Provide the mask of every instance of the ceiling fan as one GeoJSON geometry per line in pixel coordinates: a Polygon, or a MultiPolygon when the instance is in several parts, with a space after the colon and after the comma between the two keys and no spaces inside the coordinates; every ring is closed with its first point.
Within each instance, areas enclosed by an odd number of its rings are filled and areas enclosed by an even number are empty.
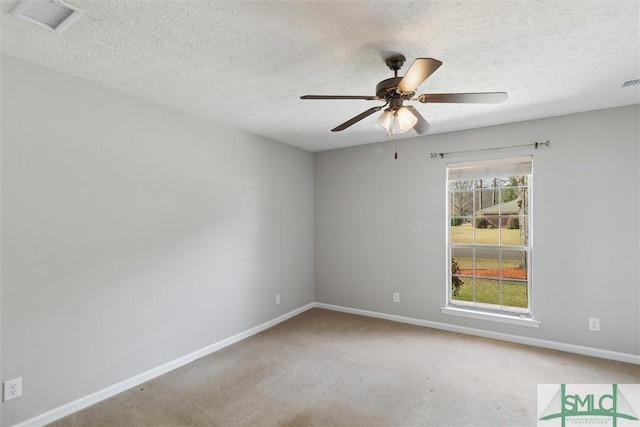
{"type": "Polygon", "coordinates": [[[419,86],[423,82],[442,65],[441,61],[431,58],[417,58],[403,77],[398,77],[398,72],[406,60],[403,55],[394,55],[386,58],[386,64],[394,73],[394,77],[381,81],[376,85],[376,96],[340,95],[303,95],[300,99],[365,100],[385,101],[384,105],[373,107],[350,119],[331,130],[333,132],[341,131],[376,112],[385,109],[375,125],[379,127],[385,129],[388,135],[407,132],[411,127],[419,134],[426,134],[432,128],[424,117],[412,106],[403,106],[404,101],[418,101],[424,103],[501,103],[507,99],[507,93],[503,92],[422,94],[414,97],[419,86]]]}

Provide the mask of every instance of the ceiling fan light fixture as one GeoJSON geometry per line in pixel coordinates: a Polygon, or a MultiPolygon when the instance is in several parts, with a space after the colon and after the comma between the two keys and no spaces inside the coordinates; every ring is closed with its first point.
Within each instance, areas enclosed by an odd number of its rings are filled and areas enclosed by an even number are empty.
{"type": "Polygon", "coordinates": [[[416,124],[418,120],[415,116],[409,109],[405,107],[401,107],[396,111],[395,118],[396,123],[399,130],[395,133],[403,133],[413,128],[416,124]]]}
{"type": "Polygon", "coordinates": [[[387,109],[380,115],[375,125],[379,128],[385,130],[388,136],[404,133],[413,128],[416,124],[418,120],[407,107],[401,107],[394,111],[387,109]]]}
{"type": "Polygon", "coordinates": [[[393,115],[389,109],[386,109],[379,117],[375,125],[377,127],[385,131],[389,137],[393,123],[393,115]]]}

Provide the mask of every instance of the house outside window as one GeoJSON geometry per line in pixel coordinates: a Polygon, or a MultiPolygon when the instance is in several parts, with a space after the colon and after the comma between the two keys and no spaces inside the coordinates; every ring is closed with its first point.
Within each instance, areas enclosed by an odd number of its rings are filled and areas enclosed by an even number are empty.
{"type": "Polygon", "coordinates": [[[531,277],[530,270],[532,250],[531,213],[532,157],[523,157],[476,162],[447,164],[447,206],[448,274],[447,307],[457,307],[480,312],[506,314],[524,317],[531,315],[531,277]]]}

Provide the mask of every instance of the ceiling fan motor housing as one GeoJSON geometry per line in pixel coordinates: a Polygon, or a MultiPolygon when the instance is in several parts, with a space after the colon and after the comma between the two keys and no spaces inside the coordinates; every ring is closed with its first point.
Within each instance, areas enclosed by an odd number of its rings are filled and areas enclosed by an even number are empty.
{"type": "Polygon", "coordinates": [[[405,94],[398,93],[397,90],[398,85],[402,79],[402,77],[395,77],[386,79],[378,83],[376,87],[376,96],[388,102],[391,109],[397,108],[401,106],[403,101],[411,98],[415,93],[415,91],[411,93],[405,94]]]}
{"type": "Polygon", "coordinates": [[[387,65],[392,71],[396,72],[396,77],[397,75],[397,71],[401,69],[406,59],[403,55],[395,55],[388,57],[385,61],[387,65]]]}

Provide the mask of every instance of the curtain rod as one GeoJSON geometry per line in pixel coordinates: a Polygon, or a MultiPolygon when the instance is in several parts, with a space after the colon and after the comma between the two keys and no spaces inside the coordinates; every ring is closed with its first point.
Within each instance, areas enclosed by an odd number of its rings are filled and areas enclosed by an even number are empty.
{"type": "Polygon", "coordinates": [[[429,154],[431,158],[444,158],[444,156],[452,155],[453,154],[474,153],[492,151],[524,147],[535,147],[536,150],[541,146],[550,146],[550,139],[545,142],[538,142],[527,144],[518,145],[502,147],[469,150],[452,152],[444,153],[437,153],[433,152],[429,154]]]}

